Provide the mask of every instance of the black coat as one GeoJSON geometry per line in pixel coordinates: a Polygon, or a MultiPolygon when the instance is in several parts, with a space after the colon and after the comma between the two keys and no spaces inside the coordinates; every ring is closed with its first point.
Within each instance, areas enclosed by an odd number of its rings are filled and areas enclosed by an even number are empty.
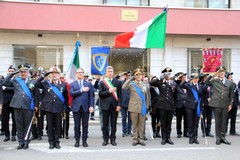
{"type": "MultiPolygon", "coordinates": [[[[122,106],[120,107],[128,107],[130,98],[130,89],[124,90],[126,89],[122,89],[122,106]]],[[[125,81],[123,81],[121,85],[122,85],[125,81]]]]}
{"type": "Polygon", "coordinates": [[[166,83],[164,79],[158,80],[159,79],[155,79],[151,81],[150,80],[150,85],[153,86],[158,87],[160,94],[158,96],[158,101],[157,108],[164,110],[170,111],[174,111],[175,109],[174,101],[175,95],[176,83],[173,81],[172,80],[170,84],[166,83]]]}
{"type": "Polygon", "coordinates": [[[154,88],[154,87],[151,86],[150,89],[151,99],[151,103],[150,110],[151,114],[156,114],[156,111],[158,103],[158,94],[154,88]]]}
{"type": "Polygon", "coordinates": [[[116,108],[118,106],[122,106],[122,102],[121,97],[122,97],[121,92],[122,91],[121,82],[118,80],[114,78],[113,78],[112,82],[113,86],[117,88],[117,92],[118,100],[117,102],[116,100],[113,96],[109,91],[109,90],[106,85],[105,85],[103,81],[100,81],[99,84],[99,89],[100,105],[102,110],[108,110],[110,106],[110,104],[114,107],[116,108]]]}
{"type": "MultiPolygon", "coordinates": [[[[53,113],[61,113],[69,106],[68,103],[68,94],[67,87],[65,82],[60,82],[60,80],[59,80],[57,85],[50,83],[50,84],[55,86],[62,94],[65,100],[64,104],[62,101],[51,88],[48,83],[47,80],[42,81],[43,79],[43,77],[41,77],[37,80],[36,85],[36,87],[43,89],[43,98],[41,102],[41,110],[53,113]]],[[[40,96],[39,94],[38,96],[40,96]]]]}
{"type": "Polygon", "coordinates": [[[175,92],[175,104],[176,108],[182,108],[185,104],[186,99],[188,95],[186,94],[188,94],[186,90],[186,92],[184,92],[184,89],[179,86],[181,81],[177,80],[179,81],[176,81],[177,84],[175,92]]]}
{"type": "MultiPolygon", "coordinates": [[[[196,100],[192,91],[192,88],[196,88],[194,89],[197,90],[198,93],[198,95],[201,99],[203,93],[207,88],[207,86],[204,86],[200,84],[198,84],[198,89],[195,89],[197,88],[192,84],[194,83],[183,82],[180,84],[180,88],[181,87],[187,90],[188,94],[188,95],[185,102],[185,108],[188,108],[194,110],[197,108],[198,102],[196,100]]],[[[200,106],[202,107],[201,104],[200,106]]]]}

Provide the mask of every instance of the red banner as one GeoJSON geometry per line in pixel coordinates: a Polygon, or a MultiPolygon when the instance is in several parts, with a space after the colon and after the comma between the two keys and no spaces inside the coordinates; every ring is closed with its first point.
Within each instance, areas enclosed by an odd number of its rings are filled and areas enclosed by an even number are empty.
{"type": "Polygon", "coordinates": [[[203,72],[215,72],[217,67],[221,66],[222,64],[223,49],[221,48],[204,48],[202,49],[203,61],[203,72]]]}

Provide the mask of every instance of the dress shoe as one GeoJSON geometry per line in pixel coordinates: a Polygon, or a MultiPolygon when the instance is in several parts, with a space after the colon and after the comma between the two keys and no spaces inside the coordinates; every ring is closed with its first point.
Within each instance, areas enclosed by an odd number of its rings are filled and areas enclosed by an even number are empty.
{"type": "Polygon", "coordinates": [[[230,135],[236,136],[240,136],[240,134],[236,133],[230,133],[230,135]]]}
{"type": "Polygon", "coordinates": [[[16,137],[14,136],[12,136],[11,141],[14,141],[12,142],[16,141],[16,137]]]}
{"type": "Polygon", "coordinates": [[[164,145],[166,144],[166,140],[162,140],[161,144],[164,145]]]}
{"type": "Polygon", "coordinates": [[[55,143],[55,147],[56,149],[60,149],[62,147],[58,144],[60,143],[55,143]]]}
{"type": "Polygon", "coordinates": [[[143,142],[139,142],[140,145],[145,146],[147,145],[143,142]]]}
{"type": "Polygon", "coordinates": [[[38,140],[42,140],[42,136],[38,136],[37,140],[38,138],[38,140]]]}
{"type": "Polygon", "coordinates": [[[29,148],[29,145],[28,144],[24,144],[23,149],[25,149],[25,150],[29,148]]]}
{"type": "Polygon", "coordinates": [[[113,146],[117,146],[117,144],[114,140],[112,141],[111,142],[111,143],[113,146]]]}
{"type": "Polygon", "coordinates": [[[79,143],[80,142],[75,142],[74,147],[78,148],[80,146],[79,143]]]}
{"type": "Polygon", "coordinates": [[[193,144],[194,142],[195,141],[191,139],[190,141],[189,139],[189,144],[193,144]]]}
{"type": "Polygon", "coordinates": [[[10,137],[8,136],[9,137],[4,137],[6,138],[2,141],[6,142],[10,140],[10,137]]]}
{"type": "Polygon", "coordinates": [[[207,133],[206,136],[210,137],[214,137],[211,133],[207,133]]]}
{"type": "Polygon", "coordinates": [[[232,144],[225,139],[223,139],[222,138],[221,143],[224,143],[228,145],[230,145],[232,144]]]}
{"type": "Polygon", "coordinates": [[[196,144],[199,144],[199,142],[196,138],[193,142],[196,144]]]}
{"type": "Polygon", "coordinates": [[[181,138],[181,134],[179,134],[178,133],[177,138],[181,138]]]}
{"type": "Polygon", "coordinates": [[[172,145],[174,145],[174,144],[171,139],[168,139],[166,142],[172,145]]]}
{"type": "Polygon", "coordinates": [[[19,144],[17,148],[17,150],[19,150],[23,148],[24,144],[19,144]]]}
{"type": "Polygon", "coordinates": [[[221,141],[220,143],[220,140],[217,140],[216,143],[216,145],[220,145],[221,141]]]}
{"type": "Polygon", "coordinates": [[[106,139],[102,144],[102,146],[104,146],[108,145],[108,141],[106,139]]]}
{"type": "Polygon", "coordinates": [[[69,136],[67,134],[65,139],[69,139],[69,136]]]}
{"type": "Polygon", "coordinates": [[[91,117],[90,120],[95,120],[95,118],[91,117]]]}
{"type": "Polygon", "coordinates": [[[136,146],[138,143],[139,142],[134,142],[133,141],[132,146],[136,146]]]}
{"type": "Polygon", "coordinates": [[[83,141],[83,145],[82,143],[83,147],[88,147],[88,145],[86,141],[83,141]]]}
{"type": "Polygon", "coordinates": [[[148,140],[145,135],[143,138],[143,140],[147,141],[148,140]]]}
{"type": "Polygon", "coordinates": [[[153,138],[157,138],[156,133],[153,133],[153,138]]]}
{"type": "Polygon", "coordinates": [[[157,131],[156,136],[156,137],[161,138],[161,136],[157,131]]]}
{"type": "Polygon", "coordinates": [[[54,145],[52,144],[50,144],[49,149],[54,149],[54,145]]]}
{"type": "Polygon", "coordinates": [[[205,137],[206,135],[206,133],[204,133],[203,132],[202,137],[205,137]]]}

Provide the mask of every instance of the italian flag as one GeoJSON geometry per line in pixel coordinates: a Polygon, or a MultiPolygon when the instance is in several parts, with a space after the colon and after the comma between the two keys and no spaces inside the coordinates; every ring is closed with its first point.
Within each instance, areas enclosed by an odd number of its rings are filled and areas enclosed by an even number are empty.
{"type": "Polygon", "coordinates": [[[81,45],[80,41],[77,41],[75,45],[74,55],[72,60],[67,71],[65,76],[65,80],[69,83],[73,82],[76,78],[76,72],[79,67],[80,67],[79,52],[79,46],[81,46],[81,45]]]}
{"type": "Polygon", "coordinates": [[[128,48],[132,47],[139,48],[163,48],[165,47],[166,27],[167,13],[165,8],[163,12],[152,19],[137,27],[134,31],[125,33],[119,34],[115,37],[115,43],[114,47],[117,48],[128,48]]]}

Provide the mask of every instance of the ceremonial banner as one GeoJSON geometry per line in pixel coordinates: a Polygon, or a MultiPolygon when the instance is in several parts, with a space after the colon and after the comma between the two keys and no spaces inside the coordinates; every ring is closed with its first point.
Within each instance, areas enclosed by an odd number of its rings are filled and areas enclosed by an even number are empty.
{"type": "Polygon", "coordinates": [[[222,64],[223,49],[221,48],[204,48],[202,49],[203,61],[203,72],[215,72],[217,67],[221,66],[222,64]]]}
{"type": "Polygon", "coordinates": [[[108,47],[92,47],[91,50],[92,53],[91,58],[91,74],[94,75],[105,75],[106,72],[105,69],[108,65],[108,61],[110,52],[110,48],[108,47]]]}

